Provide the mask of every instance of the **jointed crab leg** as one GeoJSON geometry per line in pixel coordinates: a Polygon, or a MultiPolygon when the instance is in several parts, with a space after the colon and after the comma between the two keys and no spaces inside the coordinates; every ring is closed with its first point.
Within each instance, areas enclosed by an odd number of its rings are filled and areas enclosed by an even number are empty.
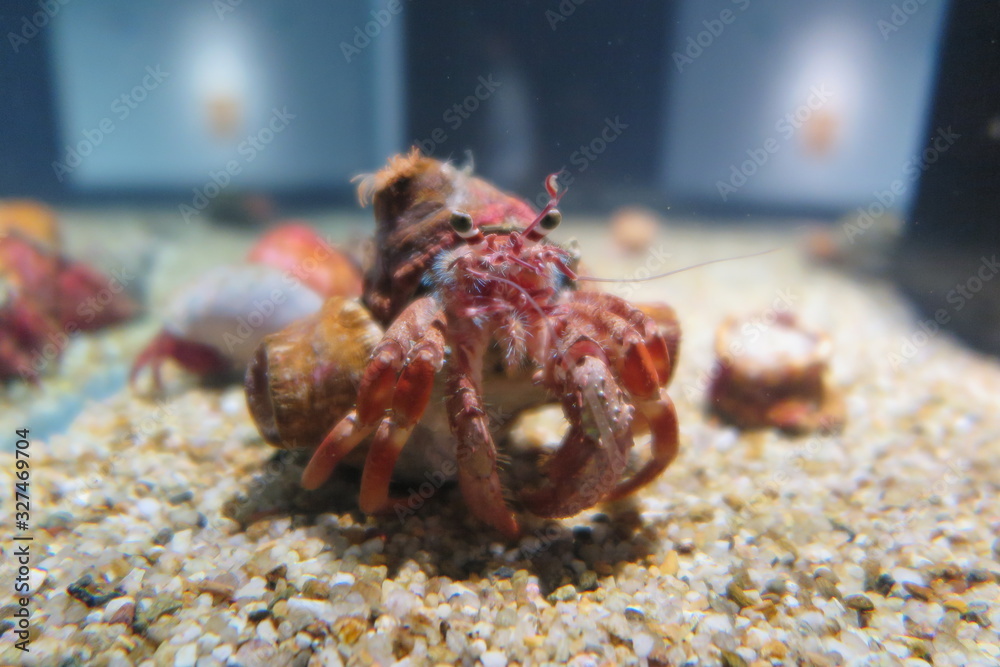
{"type": "Polygon", "coordinates": [[[482,397],[482,358],[486,343],[482,333],[473,334],[463,337],[465,344],[453,346],[447,374],[447,408],[451,429],[457,443],[458,477],[463,496],[473,514],[483,521],[495,527],[509,537],[516,537],[519,533],[518,523],[506,505],[497,469],[497,450],[489,429],[489,423],[482,397]]]}
{"type": "MultiPolygon", "coordinates": [[[[303,473],[302,484],[306,489],[315,489],[328,479],[340,461],[374,430],[386,415],[386,411],[397,406],[394,399],[398,379],[406,363],[411,349],[420,342],[432,323],[439,315],[439,306],[432,297],[425,297],[412,303],[387,330],[382,340],[375,349],[360,385],[356,407],[333,428],[317,449],[303,473]]],[[[421,416],[428,397],[424,397],[422,405],[406,410],[404,414],[421,416]]],[[[384,436],[394,439],[390,426],[384,436]]],[[[376,477],[369,484],[370,489],[378,485],[376,477]]],[[[404,396],[398,406],[403,407],[406,401],[404,396]]],[[[382,451],[384,443],[376,457],[385,455],[382,451]]]]}

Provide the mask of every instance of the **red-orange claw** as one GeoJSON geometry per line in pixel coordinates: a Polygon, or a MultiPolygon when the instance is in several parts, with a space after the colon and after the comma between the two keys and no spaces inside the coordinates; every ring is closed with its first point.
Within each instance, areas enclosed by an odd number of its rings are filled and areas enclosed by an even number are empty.
{"type": "Polygon", "coordinates": [[[374,429],[374,425],[367,425],[359,424],[357,413],[352,411],[333,428],[314,453],[303,473],[302,480],[302,486],[308,490],[313,490],[321,486],[333,473],[337,465],[374,429]]]}
{"type": "Polygon", "coordinates": [[[412,431],[412,427],[400,427],[390,419],[385,419],[379,426],[368,454],[362,476],[359,504],[361,511],[370,514],[378,513],[386,509],[390,503],[388,491],[396,462],[412,431]]]}
{"type": "Polygon", "coordinates": [[[660,375],[644,343],[638,342],[631,345],[626,351],[621,373],[623,386],[634,396],[641,399],[646,399],[657,394],[660,383],[660,375]]]}
{"type": "Polygon", "coordinates": [[[356,409],[361,422],[367,424],[376,424],[390,407],[392,403],[400,368],[400,351],[387,349],[383,347],[375,352],[375,356],[366,370],[359,389],[356,409]]]}
{"type": "Polygon", "coordinates": [[[672,374],[672,362],[666,341],[660,335],[654,335],[646,344],[648,354],[657,373],[659,386],[665,386],[669,381],[672,374]]]}
{"type": "Polygon", "coordinates": [[[395,389],[392,406],[393,412],[400,420],[401,425],[411,427],[419,421],[427,407],[433,388],[434,377],[442,365],[444,343],[442,339],[427,344],[416,353],[401,373],[395,389]]]}

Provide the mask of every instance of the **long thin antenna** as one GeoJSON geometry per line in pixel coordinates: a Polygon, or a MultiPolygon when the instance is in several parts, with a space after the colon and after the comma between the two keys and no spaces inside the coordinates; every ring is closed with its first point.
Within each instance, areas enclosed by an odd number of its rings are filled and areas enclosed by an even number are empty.
{"type": "Polygon", "coordinates": [[[763,251],[737,256],[710,260],[667,272],[642,278],[621,279],[611,278],[604,278],[588,276],[578,276],[577,280],[581,281],[602,282],[614,282],[627,283],[647,281],[662,278],[693,269],[717,263],[729,261],[745,259],[765,255],[785,248],[783,247],[773,248],[763,251]]]}

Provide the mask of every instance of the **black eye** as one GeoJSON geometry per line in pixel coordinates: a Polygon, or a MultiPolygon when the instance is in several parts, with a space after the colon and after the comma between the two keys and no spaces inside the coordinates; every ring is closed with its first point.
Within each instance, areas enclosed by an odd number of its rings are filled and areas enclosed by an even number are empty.
{"type": "Polygon", "coordinates": [[[560,212],[556,209],[552,209],[540,220],[539,225],[543,230],[550,231],[558,227],[561,222],[562,217],[560,212]]]}
{"type": "Polygon", "coordinates": [[[450,219],[450,223],[454,231],[463,238],[474,235],[475,229],[472,217],[469,214],[462,211],[453,211],[450,219]]]}

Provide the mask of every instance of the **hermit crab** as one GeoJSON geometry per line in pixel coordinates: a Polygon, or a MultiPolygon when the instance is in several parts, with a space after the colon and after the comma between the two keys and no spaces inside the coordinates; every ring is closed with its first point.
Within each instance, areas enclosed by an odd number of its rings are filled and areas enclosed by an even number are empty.
{"type": "Polygon", "coordinates": [[[544,483],[516,494],[518,503],[540,517],[568,517],[601,501],[622,498],[651,481],[670,464],[678,452],[678,424],[674,406],[665,390],[676,362],[680,333],[672,308],[661,303],[639,308],[614,295],[583,288],[576,253],[547,240],[547,235],[561,223],[556,175],[545,181],[550,200],[540,212],[464,170],[414,152],[392,158],[386,168],[361,180],[358,194],[363,204],[373,199],[376,221],[376,255],[367,272],[361,301],[333,298],[317,314],[263,340],[247,370],[246,386],[249,408],[266,440],[279,446],[317,446],[301,480],[306,488],[319,488],[359,444],[368,443],[361,481],[360,508],[367,513],[391,512],[390,482],[400,456],[428,439],[450,446],[462,495],[473,515],[511,537],[520,534],[519,524],[507,502],[488,412],[496,400],[509,412],[544,403],[560,403],[569,426],[560,446],[544,465],[544,483]],[[649,430],[652,458],[624,480],[634,434],[649,430]]]}
{"type": "Polygon", "coordinates": [[[149,366],[154,389],[159,392],[163,387],[161,370],[164,363],[170,361],[203,378],[223,377],[236,368],[242,373],[255,349],[263,337],[319,310],[325,298],[337,295],[356,296],[361,293],[361,282],[352,259],[326,242],[315,230],[302,223],[286,222],[266,233],[251,249],[244,264],[219,266],[182,288],[173,296],[164,313],[164,327],[138,355],[131,370],[130,381],[135,385],[141,372],[149,366]]]}
{"type": "Polygon", "coordinates": [[[110,277],[83,263],[69,258],[60,252],[60,234],[56,214],[43,205],[27,201],[0,202],[0,383],[19,377],[36,383],[50,361],[58,359],[72,337],[82,332],[91,332],[127,321],[137,312],[137,305],[124,290],[125,286],[115,277],[110,277]]]}

